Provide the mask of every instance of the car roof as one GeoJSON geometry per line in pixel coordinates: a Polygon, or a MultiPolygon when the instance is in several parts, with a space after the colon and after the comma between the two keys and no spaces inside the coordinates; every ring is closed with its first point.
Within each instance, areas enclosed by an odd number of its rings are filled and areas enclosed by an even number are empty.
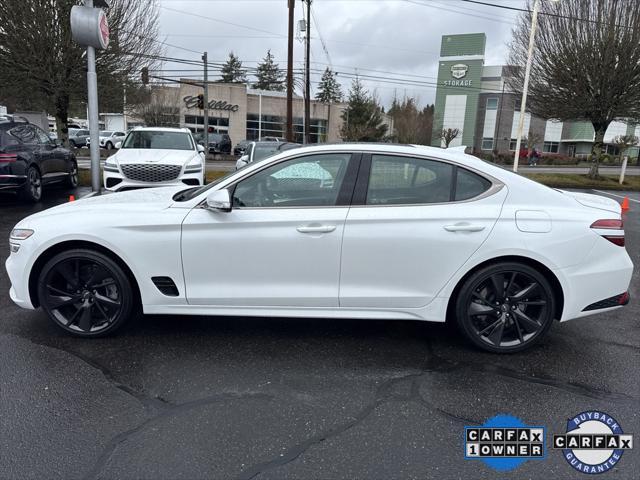
{"type": "Polygon", "coordinates": [[[191,133],[188,129],[182,128],[160,127],[136,127],[133,131],[159,131],[172,132],[187,133],[191,133]]]}

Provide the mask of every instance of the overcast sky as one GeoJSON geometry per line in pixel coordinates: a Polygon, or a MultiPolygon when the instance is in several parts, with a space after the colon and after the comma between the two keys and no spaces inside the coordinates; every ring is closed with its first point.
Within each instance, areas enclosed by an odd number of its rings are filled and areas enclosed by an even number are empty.
{"type": "MultiPolygon", "coordinates": [[[[369,90],[375,90],[384,105],[388,106],[395,95],[416,97],[421,105],[433,102],[435,95],[435,80],[441,35],[483,32],[487,34],[486,65],[504,64],[512,28],[518,12],[469,3],[458,0],[313,0],[312,5],[312,69],[323,70],[330,62],[336,72],[344,72],[341,82],[346,93],[351,80],[344,75],[359,72],[369,90]],[[398,79],[417,81],[428,85],[404,85],[398,79]],[[366,79],[366,75],[379,77],[383,79],[366,79]],[[320,38],[324,39],[325,50],[320,38]]],[[[207,50],[210,62],[223,62],[233,49],[246,67],[254,67],[270,48],[281,68],[286,68],[287,42],[287,0],[160,0],[160,39],[179,48],[167,46],[165,52],[167,56],[198,60],[200,52],[207,50]]],[[[294,68],[302,68],[304,57],[303,43],[295,40],[294,68]]],[[[491,0],[490,2],[516,7],[525,7],[526,0],[491,0]]],[[[295,11],[296,22],[304,17],[302,0],[296,0],[295,11]]],[[[200,76],[199,72],[173,72],[164,75],[200,76]]],[[[312,74],[312,93],[314,93],[320,74],[312,74]]],[[[165,64],[164,69],[189,68],[174,64],[165,64]]],[[[213,71],[209,76],[214,79],[218,76],[213,71]]]]}

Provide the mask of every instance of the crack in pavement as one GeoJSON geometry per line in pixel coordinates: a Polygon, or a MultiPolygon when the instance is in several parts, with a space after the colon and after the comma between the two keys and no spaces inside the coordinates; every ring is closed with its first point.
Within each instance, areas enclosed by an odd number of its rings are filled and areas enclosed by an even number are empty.
{"type": "Polygon", "coordinates": [[[168,417],[177,415],[186,411],[223,401],[243,399],[250,399],[271,400],[276,397],[268,394],[252,392],[248,393],[244,393],[226,392],[180,404],[172,404],[156,415],[146,420],[135,427],[121,433],[111,439],[89,473],[83,478],[88,479],[97,479],[121,444],[127,441],[132,437],[148,428],[158,424],[168,417]]]}

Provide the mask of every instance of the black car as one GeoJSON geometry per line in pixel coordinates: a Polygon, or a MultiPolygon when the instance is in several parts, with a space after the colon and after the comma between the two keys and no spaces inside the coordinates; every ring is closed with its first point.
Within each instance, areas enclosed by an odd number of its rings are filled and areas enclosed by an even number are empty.
{"type": "Polygon", "coordinates": [[[208,152],[213,154],[218,153],[222,153],[231,154],[232,147],[232,143],[230,138],[228,134],[215,133],[211,133],[208,135],[209,145],[208,152]]]}
{"type": "Polygon", "coordinates": [[[240,156],[244,154],[247,148],[252,142],[251,140],[243,140],[234,146],[233,150],[233,154],[236,156],[240,156]]]}
{"type": "Polygon", "coordinates": [[[33,202],[41,200],[43,185],[64,182],[70,187],[76,187],[78,183],[78,174],[76,158],[69,150],[60,146],[59,142],[51,140],[43,130],[33,124],[10,117],[0,117],[0,191],[14,191],[20,194],[23,199],[33,202]]]}

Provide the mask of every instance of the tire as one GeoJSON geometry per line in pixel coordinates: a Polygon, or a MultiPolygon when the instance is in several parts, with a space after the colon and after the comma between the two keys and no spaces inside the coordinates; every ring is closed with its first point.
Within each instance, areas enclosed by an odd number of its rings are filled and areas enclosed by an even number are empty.
{"type": "Polygon", "coordinates": [[[67,181],[67,186],[70,188],[76,188],[78,185],[78,171],[77,162],[74,160],[72,160],[68,178],[67,181]]]}
{"type": "Polygon", "coordinates": [[[108,141],[105,146],[107,150],[112,150],[114,148],[113,144],[109,141],[108,141]]]}
{"type": "Polygon", "coordinates": [[[131,282],[120,266],[106,255],[89,249],[73,249],[56,255],[45,264],[39,275],[38,282],[38,298],[41,306],[53,323],[71,335],[86,338],[97,338],[112,334],[126,323],[132,315],[135,301],[131,282]]]}
{"type": "Polygon", "coordinates": [[[27,168],[26,176],[26,180],[20,193],[21,197],[26,201],[36,203],[40,201],[42,197],[42,180],[40,172],[34,165],[27,168]]]}
{"type": "Polygon", "coordinates": [[[544,337],[552,325],[555,314],[555,297],[552,287],[543,274],[528,265],[512,262],[502,262],[482,268],[470,276],[461,287],[456,300],[456,322],[460,330],[469,341],[481,349],[495,353],[514,353],[530,348],[544,337]]]}

